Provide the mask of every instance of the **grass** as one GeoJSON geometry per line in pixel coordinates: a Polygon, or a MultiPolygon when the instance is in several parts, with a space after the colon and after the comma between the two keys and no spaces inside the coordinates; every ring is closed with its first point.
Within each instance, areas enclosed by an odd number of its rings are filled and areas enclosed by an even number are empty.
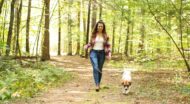
{"type": "Polygon", "coordinates": [[[7,61],[1,63],[0,66],[1,71],[0,72],[0,98],[1,102],[6,102],[13,99],[28,98],[35,96],[37,94],[42,91],[46,90],[51,87],[55,87],[66,82],[66,81],[71,80],[72,76],[70,73],[64,71],[64,69],[55,67],[47,62],[29,63],[24,67],[20,66],[16,61],[9,61],[5,60],[7,61]]]}

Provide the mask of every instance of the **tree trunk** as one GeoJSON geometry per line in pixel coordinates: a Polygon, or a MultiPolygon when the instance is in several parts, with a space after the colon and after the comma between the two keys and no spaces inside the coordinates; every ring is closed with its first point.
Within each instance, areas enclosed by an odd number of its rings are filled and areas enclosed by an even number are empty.
{"type": "Polygon", "coordinates": [[[115,15],[113,18],[112,31],[112,53],[115,53],[115,36],[116,24],[115,15]]]}
{"type": "Polygon", "coordinates": [[[183,13],[182,8],[183,8],[182,5],[183,7],[182,0],[180,0],[180,4],[179,15],[179,31],[180,37],[179,35],[180,39],[180,43],[182,52],[185,57],[183,42],[183,30],[182,23],[183,25],[182,20],[182,15],[183,15],[182,11],[183,13]]]}
{"type": "Polygon", "coordinates": [[[102,0],[100,0],[99,7],[99,18],[101,21],[102,17],[102,0]]]}
{"type": "MultiPolygon", "coordinates": [[[[82,41],[83,39],[82,46],[84,46],[86,42],[86,17],[85,10],[82,11],[83,21],[83,37],[82,41]]],[[[85,53],[83,48],[82,50],[82,54],[81,52],[82,56],[85,56],[85,53]]],[[[82,10],[84,7],[84,1],[83,0],[81,1],[82,3],[82,10]]]]}
{"type": "Polygon", "coordinates": [[[123,23],[124,10],[123,12],[124,7],[122,5],[121,16],[120,23],[121,21],[120,26],[120,30],[118,31],[120,31],[119,35],[118,48],[118,53],[120,53],[121,45],[122,38],[121,40],[122,36],[121,38],[122,35],[123,23]]]}
{"type": "Polygon", "coordinates": [[[17,8],[18,0],[16,0],[14,7],[15,9],[14,13],[15,11],[14,18],[13,28],[14,26],[13,31],[13,36],[11,46],[13,47],[11,49],[14,55],[16,52],[16,42],[17,38],[16,40],[17,36],[17,19],[18,13],[16,12],[18,12],[17,8]]]}
{"type": "Polygon", "coordinates": [[[128,57],[129,55],[128,51],[129,47],[129,43],[130,31],[130,24],[128,20],[127,34],[126,34],[125,47],[125,53],[124,51],[125,55],[126,56],[128,57]]]}
{"type": "MultiPolygon", "coordinates": [[[[5,41],[5,35],[6,23],[7,14],[8,10],[6,9],[5,11],[3,23],[3,32],[2,36],[3,34],[2,38],[3,44],[5,41]]],[[[7,6],[7,5],[6,4],[6,6],[7,6]]]]}
{"type": "MultiPolygon", "coordinates": [[[[187,55],[188,59],[190,59],[190,38],[188,38],[187,39],[187,50],[188,48],[187,55]]],[[[186,30],[187,36],[188,37],[190,36],[189,33],[189,28],[187,26],[186,30]]]]}
{"type": "Polygon", "coordinates": [[[61,4],[60,0],[58,0],[58,15],[59,17],[58,22],[58,27],[59,25],[58,30],[58,55],[61,55],[61,11],[60,2],[61,4]]]}
{"type": "Polygon", "coordinates": [[[0,13],[1,15],[3,4],[4,4],[4,0],[1,0],[0,5],[0,13]]]}
{"type": "Polygon", "coordinates": [[[20,5],[17,9],[17,13],[16,26],[16,49],[15,56],[17,56],[18,52],[21,57],[21,54],[19,41],[19,36],[20,28],[20,24],[22,12],[22,0],[20,0],[20,5]]]}
{"type": "Polygon", "coordinates": [[[30,54],[29,42],[29,38],[30,34],[29,35],[30,27],[30,22],[31,8],[31,0],[28,0],[28,12],[27,16],[26,29],[26,51],[28,54],[29,56],[30,54]]]}
{"type": "Polygon", "coordinates": [[[131,30],[130,41],[131,39],[130,44],[130,54],[132,57],[133,53],[133,33],[134,21],[132,19],[131,24],[131,30]]]}
{"type": "Polygon", "coordinates": [[[42,49],[42,55],[41,60],[44,61],[49,60],[50,59],[49,48],[49,21],[50,23],[49,19],[50,11],[49,12],[50,8],[50,0],[46,0],[44,1],[45,5],[44,3],[45,7],[45,18],[44,33],[44,39],[42,49]]]}
{"type": "MultiPolygon", "coordinates": [[[[80,16],[81,12],[80,9],[78,9],[78,32],[77,36],[78,34],[77,39],[77,47],[76,54],[79,55],[80,53],[80,35],[81,37],[80,32],[80,16]]],[[[78,2],[78,8],[81,8],[80,7],[80,2],[78,2]]]]}
{"type": "Polygon", "coordinates": [[[15,57],[17,57],[18,52],[19,54],[19,60],[21,61],[19,61],[22,66],[22,64],[21,55],[22,57],[21,53],[19,41],[19,39],[20,27],[22,12],[22,0],[20,0],[20,4],[18,8],[17,6],[17,17],[16,30],[17,34],[16,32],[16,48],[15,57]]]}
{"type": "Polygon", "coordinates": [[[6,56],[9,56],[11,47],[10,44],[11,46],[12,34],[13,27],[14,17],[14,5],[16,0],[12,0],[11,5],[10,14],[11,12],[10,16],[10,20],[8,34],[7,40],[6,47],[7,45],[6,50],[6,56]]]}
{"type": "Polygon", "coordinates": [[[92,5],[92,14],[91,27],[92,31],[93,30],[96,23],[96,19],[97,9],[96,2],[97,4],[96,0],[93,0],[92,5]]]}
{"type": "Polygon", "coordinates": [[[121,19],[120,30],[118,31],[120,31],[119,35],[118,46],[118,51],[116,52],[120,53],[121,45],[121,39],[122,33],[123,23],[121,19]]]}
{"type": "Polygon", "coordinates": [[[141,22],[140,33],[141,37],[140,38],[140,42],[138,47],[139,47],[138,53],[141,54],[144,52],[144,44],[145,32],[144,19],[143,20],[145,12],[145,11],[142,7],[141,9],[141,22]]]}
{"type": "MultiPolygon", "coordinates": [[[[4,13],[3,24],[3,29],[2,38],[2,42],[5,43],[5,34],[6,24],[7,12],[9,10],[6,9],[4,13]]],[[[2,53],[4,53],[4,48],[2,48],[2,53]]],[[[7,9],[7,2],[5,6],[6,6],[7,9]]]]}
{"type": "MultiPolygon", "coordinates": [[[[41,16],[41,18],[39,22],[37,35],[36,40],[36,62],[38,58],[38,52],[39,44],[40,36],[42,25],[44,14],[45,6],[43,6],[41,16]]],[[[34,51],[35,46],[34,44],[33,53],[34,51]]]]}
{"type": "MultiPolygon", "coordinates": [[[[88,14],[87,27],[86,40],[86,44],[88,44],[89,40],[89,32],[90,26],[89,28],[90,21],[91,7],[91,0],[89,0],[88,9],[88,14]]],[[[88,55],[88,50],[86,50],[85,56],[87,59],[88,55]]]]}
{"type": "Polygon", "coordinates": [[[129,54],[129,42],[130,34],[130,30],[131,20],[130,19],[131,15],[130,11],[131,12],[129,8],[128,12],[128,16],[127,20],[128,22],[127,31],[125,43],[125,52],[124,50],[125,56],[127,56],[128,58],[129,54]]]}
{"type": "Polygon", "coordinates": [[[68,55],[72,55],[72,30],[71,32],[72,25],[71,12],[71,10],[72,0],[69,0],[69,2],[68,6],[69,4],[68,8],[69,12],[68,13],[68,35],[67,33],[68,37],[68,55]]]}

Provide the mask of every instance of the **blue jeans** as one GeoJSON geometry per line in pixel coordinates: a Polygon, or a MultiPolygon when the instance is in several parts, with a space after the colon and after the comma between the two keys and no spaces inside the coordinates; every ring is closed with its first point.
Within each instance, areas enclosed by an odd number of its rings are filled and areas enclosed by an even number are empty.
{"type": "Polygon", "coordinates": [[[94,80],[97,87],[99,84],[100,84],[102,76],[102,70],[105,59],[105,51],[103,50],[93,50],[93,48],[90,52],[90,57],[91,63],[93,67],[93,72],[94,80]]]}

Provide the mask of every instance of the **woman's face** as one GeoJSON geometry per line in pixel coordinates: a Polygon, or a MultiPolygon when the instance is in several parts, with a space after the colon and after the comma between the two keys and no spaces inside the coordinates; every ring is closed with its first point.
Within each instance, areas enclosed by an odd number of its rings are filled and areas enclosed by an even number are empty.
{"type": "Polygon", "coordinates": [[[103,28],[103,24],[102,23],[98,23],[97,27],[97,31],[100,32],[102,32],[104,27],[103,28]]]}

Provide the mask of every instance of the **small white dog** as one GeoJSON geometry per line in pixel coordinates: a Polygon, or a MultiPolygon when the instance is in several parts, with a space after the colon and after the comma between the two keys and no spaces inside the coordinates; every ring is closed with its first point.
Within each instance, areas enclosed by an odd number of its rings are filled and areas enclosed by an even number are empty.
{"type": "Polygon", "coordinates": [[[121,84],[123,85],[123,94],[128,94],[132,83],[131,70],[125,69],[122,75],[122,80],[121,84]]]}

